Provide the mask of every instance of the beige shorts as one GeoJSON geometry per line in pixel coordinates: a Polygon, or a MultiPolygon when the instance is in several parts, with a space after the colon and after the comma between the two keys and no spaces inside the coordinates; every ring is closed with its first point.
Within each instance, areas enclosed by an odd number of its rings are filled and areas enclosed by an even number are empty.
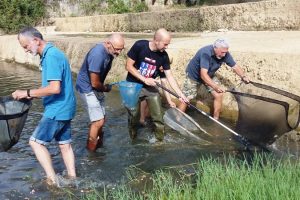
{"type": "MultiPolygon", "coordinates": [[[[192,99],[196,98],[198,90],[202,84],[203,83],[200,83],[191,79],[187,76],[186,76],[183,84],[183,88],[182,90],[184,94],[188,99],[192,99]]],[[[212,79],[216,84],[220,84],[220,82],[217,77],[214,76],[212,79]]],[[[205,86],[208,92],[212,92],[213,90],[213,88],[205,84],[205,86]]]]}
{"type": "Polygon", "coordinates": [[[105,116],[105,97],[103,93],[102,92],[98,92],[94,91],[93,92],[85,93],[79,93],[82,100],[83,100],[84,106],[85,107],[87,111],[91,122],[97,121],[103,119],[105,116]]]}

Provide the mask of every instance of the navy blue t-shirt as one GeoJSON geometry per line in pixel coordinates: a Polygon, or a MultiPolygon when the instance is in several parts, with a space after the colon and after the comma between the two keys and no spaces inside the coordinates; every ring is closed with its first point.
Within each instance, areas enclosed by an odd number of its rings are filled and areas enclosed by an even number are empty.
{"type": "Polygon", "coordinates": [[[90,78],[90,72],[96,73],[99,74],[100,82],[104,83],[106,77],[111,68],[112,62],[114,58],[113,56],[108,53],[106,49],[102,43],[100,43],[93,47],[88,53],[85,58],[81,68],[78,74],[76,84],[76,89],[81,93],[88,93],[92,91],[92,88],[90,78]]]}
{"type": "Polygon", "coordinates": [[[213,45],[209,45],[200,49],[196,54],[191,60],[188,65],[186,69],[186,73],[187,73],[189,78],[198,82],[202,82],[200,75],[200,69],[203,68],[208,70],[208,75],[212,78],[217,70],[220,68],[223,63],[226,63],[228,66],[233,67],[237,64],[236,63],[230,53],[228,51],[226,54],[223,58],[219,59],[215,56],[214,51],[213,45]]]}
{"type": "MultiPolygon", "coordinates": [[[[135,61],[134,66],[139,72],[142,75],[147,78],[155,78],[159,76],[161,77],[159,78],[165,78],[165,75],[163,71],[164,70],[169,70],[170,68],[170,64],[169,57],[166,51],[161,52],[159,51],[152,51],[149,47],[149,41],[145,40],[139,40],[133,45],[127,54],[129,58],[130,58],[135,61]],[[158,69],[162,66],[163,70],[158,69]]],[[[135,82],[142,83],[145,87],[145,84],[135,77],[130,73],[128,73],[127,76],[126,80],[131,82],[135,82]]]]}

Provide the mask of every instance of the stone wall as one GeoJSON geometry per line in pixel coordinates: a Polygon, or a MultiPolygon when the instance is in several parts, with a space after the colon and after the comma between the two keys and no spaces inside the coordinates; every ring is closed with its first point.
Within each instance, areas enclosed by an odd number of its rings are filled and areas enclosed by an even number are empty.
{"type": "Polygon", "coordinates": [[[300,26],[300,0],[271,0],[269,1],[254,2],[248,3],[234,4],[219,6],[209,6],[191,9],[173,10],[154,12],[124,14],[118,15],[105,15],[82,17],[52,18],[57,31],[93,32],[109,32],[113,31],[136,32],[151,30],[155,30],[160,27],[164,27],[171,31],[179,31],[183,32],[188,31],[200,31],[209,30],[211,31],[220,29],[243,30],[299,30],[300,26]]]}

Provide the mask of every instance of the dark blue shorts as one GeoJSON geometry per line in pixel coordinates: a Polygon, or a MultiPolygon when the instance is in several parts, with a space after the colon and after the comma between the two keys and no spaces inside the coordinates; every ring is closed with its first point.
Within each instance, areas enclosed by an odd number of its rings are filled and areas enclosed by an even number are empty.
{"type": "Polygon", "coordinates": [[[71,120],[65,120],[61,121],[47,118],[43,117],[40,121],[38,125],[30,138],[31,141],[34,141],[40,144],[46,145],[48,144],[54,139],[60,144],[67,144],[71,143],[71,120]]]}

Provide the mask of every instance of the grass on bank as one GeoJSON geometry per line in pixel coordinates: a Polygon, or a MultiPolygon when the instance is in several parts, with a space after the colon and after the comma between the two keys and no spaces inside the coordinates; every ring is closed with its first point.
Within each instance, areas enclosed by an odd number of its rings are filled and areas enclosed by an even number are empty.
{"type": "Polygon", "coordinates": [[[137,191],[127,185],[123,185],[111,191],[95,191],[84,196],[81,198],[86,200],[99,199],[107,199],[154,200],[192,200],[196,199],[211,200],[222,200],[226,199],[243,200],[249,200],[256,199],[265,200],[299,199],[300,195],[300,190],[299,186],[300,178],[300,162],[292,163],[288,160],[277,160],[269,156],[255,156],[251,163],[233,158],[228,158],[225,162],[217,159],[206,159],[200,160],[196,167],[196,171],[195,176],[185,179],[176,178],[167,170],[162,170],[158,171],[152,176],[151,183],[146,185],[143,191],[137,191]]]}

